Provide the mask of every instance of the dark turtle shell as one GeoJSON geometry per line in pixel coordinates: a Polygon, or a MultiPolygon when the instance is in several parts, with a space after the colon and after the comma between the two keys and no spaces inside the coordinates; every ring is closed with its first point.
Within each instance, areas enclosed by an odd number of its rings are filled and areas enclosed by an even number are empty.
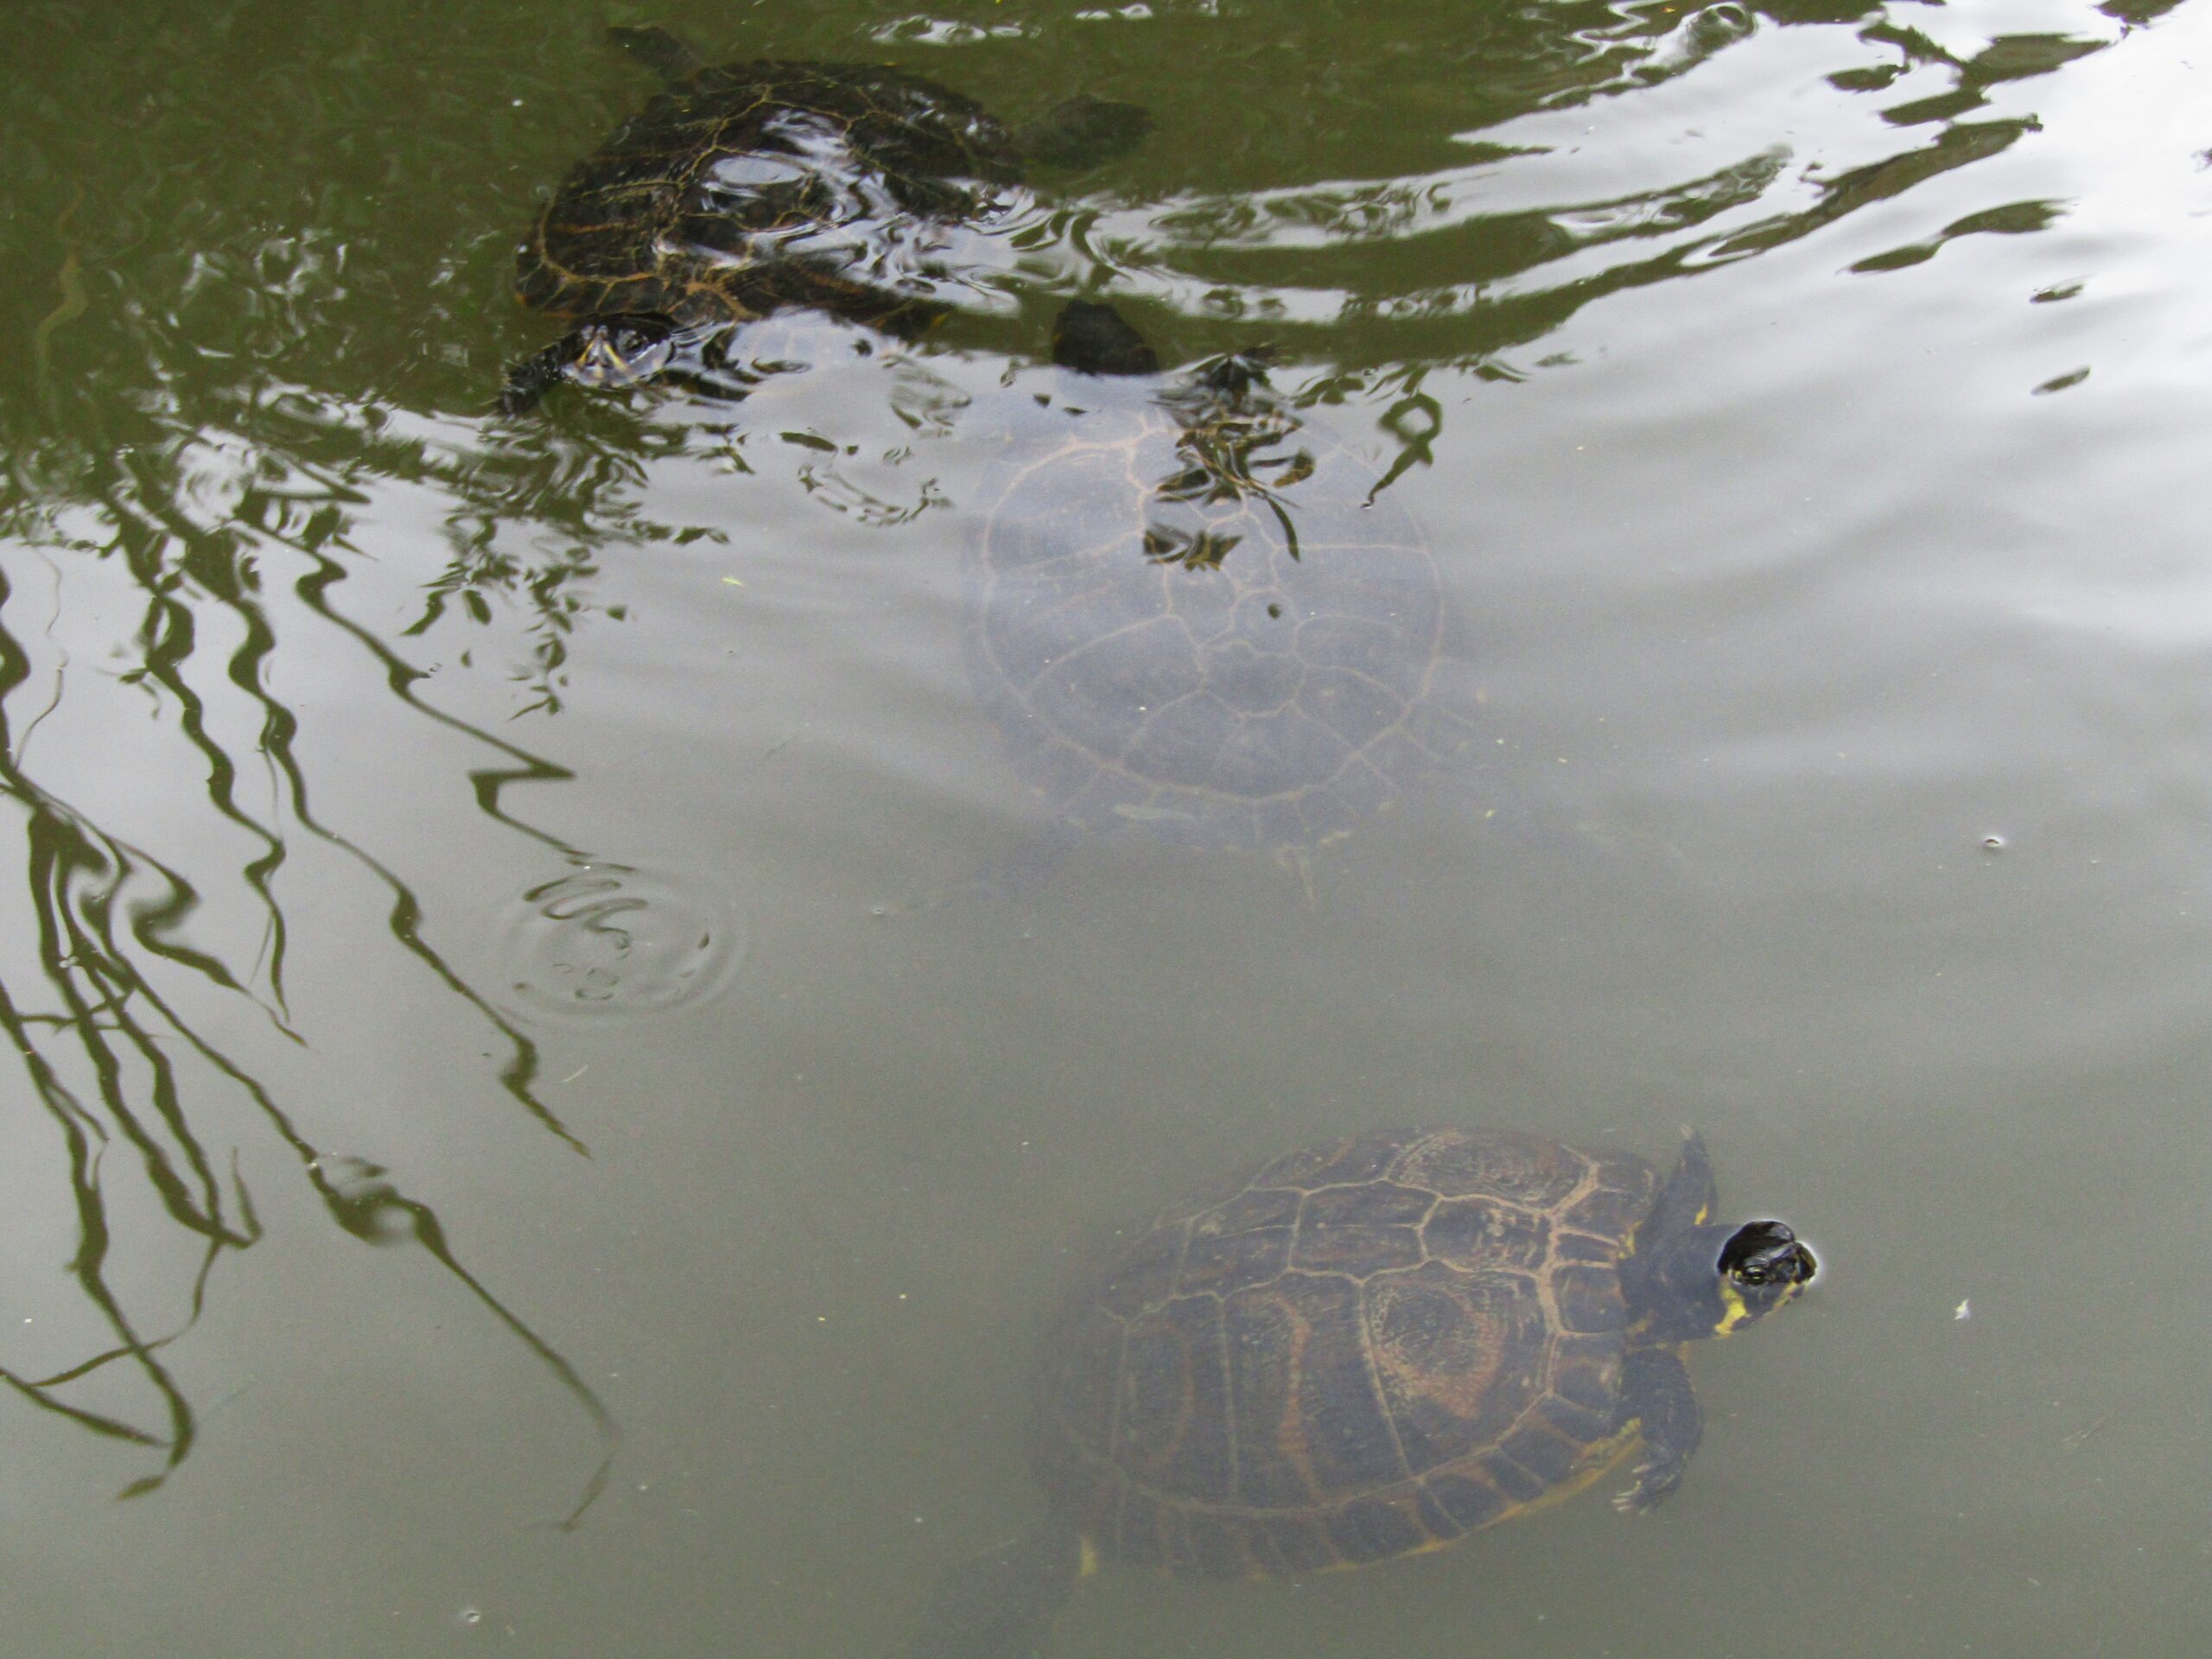
{"type": "Polygon", "coordinates": [[[527,305],[569,319],[649,314],[685,327],[745,321],[788,304],[811,305],[882,327],[941,308],[929,302],[931,228],[987,210],[993,186],[1019,180],[1022,161],[1007,129],[973,100],[921,77],[877,66],[766,60],[696,68],[678,77],[568,175],[518,252],[517,293],[527,305]]]}
{"type": "Polygon", "coordinates": [[[1102,1554],[1132,1562],[1217,1575],[1309,1572],[1438,1547],[1592,1479],[1626,1449],[1615,1414],[1630,1319],[1616,1268],[1658,1191],[1655,1173],[1641,1160],[1511,1133],[1446,1129],[1376,1132],[1293,1153],[1258,1167],[1235,1187],[1168,1211],[1128,1244],[1061,1318],[1039,1367],[1038,1471],[1057,1507],[1102,1554]]]}
{"type": "Polygon", "coordinates": [[[1438,694],[1448,617],[1436,565],[1418,529],[1359,456],[1267,398],[1204,388],[1187,398],[1090,379],[1042,417],[1058,428],[1021,442],[988,509],[967,582],[971,680],[1007,738],[1023,779],[1076,826],[1097,831],[1136,825],[1166,839],[1209,847],[1292,849],[1340,836],[1465,747],[1470,729],[1438,694]]]}

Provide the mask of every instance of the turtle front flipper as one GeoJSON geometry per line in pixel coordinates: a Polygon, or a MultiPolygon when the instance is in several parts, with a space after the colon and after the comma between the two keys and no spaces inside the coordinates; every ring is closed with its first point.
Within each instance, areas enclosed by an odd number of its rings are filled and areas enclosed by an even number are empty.
{"type": "Polygon", "coordinates": [[[1065,100],[1012,132],[1014,145],[1026,160],[1034,164],[1059,168],[1087,168],[1113,160],[1133,150],[1150,131],[1154,122],[1149,111],[1134,104],[1080,95],[1065,100]]]}
{"type": "Polygon", "coordinates": [[[1054,1521],[1026,1535],[947,1569],[936,1582],[922,1628],[901,1652],[901,1659],[1027,1659],[1043,1641],[1081,1572],[1084,1545],[1074,1528],[1054,1521]]]}
{"type": "Polygon", "coordinates": [[[1702,1413],[1681,1353],[1672,1348],[1655,1347],[1632,1350],[1624,1357],[1620,1386],[1620,1420],[1624,1426],[1631,1419],[1638,1422],[1643,1452],[1633,1471],[1635,1484],[1615,1497],[1616,1507],[1630,1513],[1644,1512],[1675,1490],[1702,1436],[1702,1413]]]}

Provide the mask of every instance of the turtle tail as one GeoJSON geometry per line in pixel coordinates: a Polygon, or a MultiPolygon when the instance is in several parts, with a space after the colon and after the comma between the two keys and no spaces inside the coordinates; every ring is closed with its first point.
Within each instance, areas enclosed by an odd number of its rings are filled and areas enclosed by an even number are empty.
{"type": "Polygon", "coordinates": [[[921,1628],[901,1652],[899,1659],[1032,1659],[1081,1573],[1084,1544],[1073,1525],[1052,1519],[1030,1533],[948,1568],[937,1580],[921,1628]]]}

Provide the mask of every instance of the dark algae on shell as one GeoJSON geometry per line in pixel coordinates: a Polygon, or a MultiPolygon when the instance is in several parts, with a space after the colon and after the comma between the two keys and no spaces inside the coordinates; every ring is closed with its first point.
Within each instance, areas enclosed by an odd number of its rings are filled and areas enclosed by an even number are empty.
{"type": "Polygon", "coordinates": [[[1713,1182],[1702,1141],[1690,1135],[1665,1179],[1641,1160],[1513,1132],[1436,1128],[1371,1132],[1291,1152],[1154,1219],[1081,1284],[1053,1325],[1036,1370],[1033,1466],[1047,1496],[1046,1518],[1022,1539],[946,1572],[906,1659],[1018,1659],[1040,1643],[1078,1573],[1103,1560],[1214,1577],[1306,1573],[1436,1548],[1575,1491],[1633,1459],[1621,1508],[1646,1509],[1674,1491],[1702,1434],[1702,1415],[1683,1360],[1689,1340],[1731,1334],[1793,1300],[1815,1273],[1814,1256],[1781,1222],[1713,1224],[1713,1182]]]}
{"type": "MultiPolygon", "coordinates": [[[[1173,386],[1071,375],[1059,403],[1031,415],[985,505],[967,580],[970,679],[1003,733],[1020,774],[1062,818],[1089,832],[1130,829],[1194,846],[1291,852],[1326,843],[1462,753],[1474,728],[1445,685],[1452,626],[1436,563],[1419,529],[1356,452],[1315,427],[1269,388],[1255,356],[1218,360],[1173,386]]],[[[1093,321],[1105,308],[1076,302],[1062,322],[1093,321]]]]}
{"type": "Polygon", "coordinates": [[[613,41],[661,76],[666,86],[563,179],[518,251],[515,291],[525,305],[578,325],[568,336],[510,370],[501,406],[519,414],[563,379],[590,386],[619,386],[692,363],[734,327],[788,307],[811,307],[899,335],[914,335],[947,311],[959,274],[945,265],[943,230],[996,213],[1000,188],[1022,181],[1030,165],[1083,166],[1134,147],[1150,126],[1136,106],[1078,95],[1022,128],[1011,128],[959,92],[889,66],[761,59],[714,66],[663,29],[611,29],[613,41]]]}

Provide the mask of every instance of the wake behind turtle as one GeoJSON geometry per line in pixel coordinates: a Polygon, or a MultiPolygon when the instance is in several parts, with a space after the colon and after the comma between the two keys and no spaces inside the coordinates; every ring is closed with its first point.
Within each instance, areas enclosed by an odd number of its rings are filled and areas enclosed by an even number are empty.
{"type": "Polygon", "coordinates": [[[662,76],[667,86],[566,176],[518,251],[515,292],[525,305],[579,325],[563,339],[512,367],[501,402],[507,413],[523,413],[563,378],[589,386],[624,386],[668,370],[693,366],[732,327],[789,307],[811,307],[900,336],[912,336],[952,308],[966,278],[951,245],[953,232],[1000,213],[1002,188],[1021,182],[1030,165],[1084,166],[1132,148],[1149,128],[1149,116],[1135,105],[1076,96],[1024,128],[1009,128],[969,98],[925,78],[881,65],[758,60],[714,66],[663,29],[611,29],[613,41],[662,76]]]}
{"type": "MultiPolygon", "coordinates": [[[[1461,753],[1473,732],[1460,699],[1446,683],[1454,628],[1435,562],[1420,530],[1356,452],[1312,424],[1268,388],[1257,355],[1226,357],[1179,384],[1071,378],[1064,397],[1025,416],[968,563],[966,637],[974,686],[1004,733],[1022,779],[1068,823],[1089,833],[1135,829],[1172,842],[1297,855],[1338,837],[1461,753]]],[[[1080,369],[1116,359],[1126,331],[1105,308],[1078,302],[1067,308],[1055,357],[1080,369]]]]}

